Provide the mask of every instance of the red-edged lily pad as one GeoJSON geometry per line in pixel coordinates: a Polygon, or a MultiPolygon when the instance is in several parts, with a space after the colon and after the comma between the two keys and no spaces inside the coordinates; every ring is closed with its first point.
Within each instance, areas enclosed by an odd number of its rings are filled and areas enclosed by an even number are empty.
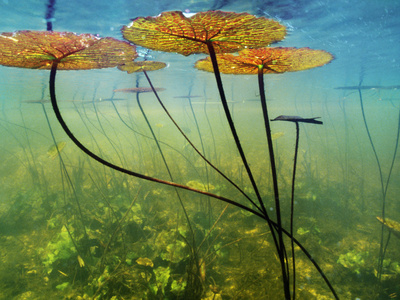
{"type": "Polygon", "coordinates": [[[169,52],[176,52],[185,55],[189,55],[195,53],[208,53],[208,48],[207,44],[212,43],[216,53],[220,53],[235,52],[246,47],[251,48],[255,48],[264,47],[274,42],[282,40],[286,33],[285,27],[276,21],[262,17],[258,17],[245,13],[240,13],[216,11],[199,12],[187,18],[181,11],[171,11],[169,12],[164,12],[155,17],[141,17],[134,19],[132,23],[122,29],[123,37],[133,43],[150,49],[169,52]]]}
{"type": "MultiPolygon", "coordinates": [[[[260,69],[264,74],[273,73],[279,73],[299,71],[321,66],[327,64],[334,58],[332,54],[323,50],[314,50],[309,48],[277,47],[267,47],[258,49],[246,49],[239,51],[238,55],[228,54],[218,54],[217,58],[220,72],[227,74],[258,74],[260,69]]],[[[195,62],[195,67],[202,70],[213,72],[213,68],[210,57],[195,62]]]]}
{"type": "Polygon", "coordinates": [[[18,31],[11,33],[8,32],[0,34],[0,64],[6,66],[39,69],[51,69],[52,63],[57,62],[59,70],[71,70],[94,69],[114,67],[131,61],[137,57],[137,54],[134,46],[126,42],[117,40],[113,38],[102,38],[89,34],[77,34],[69,32],[29,31],[18,31]]]}

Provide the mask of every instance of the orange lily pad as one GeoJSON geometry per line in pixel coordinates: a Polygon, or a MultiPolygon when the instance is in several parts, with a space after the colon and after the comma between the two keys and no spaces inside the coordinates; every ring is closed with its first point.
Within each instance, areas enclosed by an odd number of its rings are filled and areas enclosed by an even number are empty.
{"type": "Polygon", "coordinates": [[[18,31],[13,33],[8,32],[0,34],[0,64],[7,66],[38,69],[51,69],[53,62],[57,62],[59,70],[71,70],[94,69],[114,67],[125,63],[131,61],[137,57],[135,46],[123,41],[120,41],[113,38],[102,38],[89,34],[77,34],[69,32],[33,31],[18,31]]]}
{"type": "Polygon", "coordinates": [[[176,52],[185,55],[189,55],[195,53],[208,53],[207,44],[212,43],[216,53],[220,53],[235,52],[244,48],[257,48],[264,47],[274,42],[282,40],[286,34],[286,28],[276,21],[262,17],[258,17],[245,13],[240,13],[216,11],[199,12],[190,17],[186,17],[181,11],[171,11],[169,12],[164,12],[155,17],[141,17],[134,19],[132,23],[122,28],[122,33],[124,38],[136,44],[150,49],[168,52],[176,52]]]}
{"type": "MultiPolygon", "coordinates": [[[[260,68],[264,74],[273,73],[280,73],[298,71],[309,69],[327,64],[334,58],[332,54],[323,50],[314,50],[309,48],[277,47],[269,47],[257,49],[246,49],[239,51],[238,55],[228,54],[218,54],[217,59],[220,72],[227,74],[258,74],[260,68]]],[[[210,57],[195,62],[195,67],[205,71],[213,72],[213,68],[210,57]]]]}
{"type": "Polygon", "coordinates": [[[123,65],[118,66],[118,70],[125,71],[129,74],[136,72],[148,71],[152,71],[161,69],[166,67],[167,65],[166,64],[162,62],[150,61],[140,61],[136,62],[132,61],[128,62],[123,65]]]}
{"type": "MultiPolygon", "coordinates": [[[[134,93],[152,92],[154,92],[153,91],[151,87],[140,87],[136,88],[129,88],[119,89],[115,89],[114,92],[134,93]]],[[[155,91],[163,91],[166,89],[164,88],[155,88],[154,87],[155,91]]]]}

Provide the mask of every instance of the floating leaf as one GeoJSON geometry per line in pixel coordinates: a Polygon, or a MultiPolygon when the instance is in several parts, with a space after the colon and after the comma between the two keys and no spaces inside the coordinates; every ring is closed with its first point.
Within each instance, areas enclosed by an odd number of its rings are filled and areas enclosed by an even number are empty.
{"type": "Polygon", "coordinates": [[[132,23],[122,28],[122,33],[124,38],[136,44],[150,49],[169,52],[177,52],[184,55],[189,55],[195,53],[208,53],[208,49],[207,44],[212,43],[216,53],[235,52],[246,47],[251,48],[255,48],[264,47],[274,42],[282,40],[286,33],[285,27],[276,21],[262,17],[258,17],[245,13],[240,13],[216,11],[199,12],[187,18],[181,11],[171,11],[169,12],[164,12],[155,17],[141,17],[134,19],[132,23]]]}
{"type": "MultiPolygon", "coordinates": [[[[153,91],[151,87],[140,87],[136,88],[131,88],[119,89],[115,89],[114,92],[134,93],[152,92],[154,92],[153,91]]],[[[164,91],[166,89],[164,88],[154,88],[156,92],[160,91],[164,91]]]]}
{"type": "MultiPolygon", "coordinates": [[[[239,51],[239,55],[225,54],[218,54],[217,57],[220,72],[228,74],[258,74],[259,69],[262,69],[264,74],[271,73],[278,73],[298,71],[309,69],[327,64],[334,58],[330,53],[322,50],[315,50],[308,48],[297,48],[289,47],[285,48],[281,47],[266,47],[268,48],[254,49],[246,49],[239,51]]],[[[213,68],[210,57],[197,61],[195,65],[196,68],[206,71],[213,72],[213,68]]]]}
{"type": "Polygon", "coordinates": [[[111,38],[102,38],[89,34],[78,34],[67,32],[33,31],[19,31],[12,33],[4,33],[0,34],[0,65],[25,68],[44,69],[51,69],[53,62],[58,62],[58,69],[65,70],[70,70],[93,69],[114,67],[131,61],[137,57],[135,46],[128,43],[111,38]]]}
{"type": "Polygon", "coordinates": [[[136,72],[148,71],[152,71],[161,69],[166,67],[166,64],[162,62],[150,61],[142,61],[136,62],[130,61],[132,62],[128,62],[123,65],[118,66],[118,70],[125,71],[129,74],[136,72]]]}

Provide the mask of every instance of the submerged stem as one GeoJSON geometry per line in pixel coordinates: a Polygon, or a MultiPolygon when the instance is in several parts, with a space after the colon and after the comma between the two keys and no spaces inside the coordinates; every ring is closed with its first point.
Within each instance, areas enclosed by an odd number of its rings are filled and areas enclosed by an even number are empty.
{"type": "Polygon", "coordinates": [[[242,160],[242,161],[257,197],[261,209],[264,214],[267,215],[267,213],[256,183],[246,158],[239,138],[232,118],[229,109],[225,95],[219,70],[216,56],[214,48],[212,43],[207,43],[208,48],[210,56],[214,71],[214,73],[217,84],[218,89],[225,114],[232,134],[238,151],[242,160]]]}
{"type": "Polygon", "coordinates": [[[263,72],[263,68],[259,66],[258,74],[258,78],[260,98],[264,120],[265,129],[267,138],[270,162],[273,182],[275,205],[277,221],[277,228],[276,228],[278,236],[277,250],[279,255],[282,271],[285,295],[287,299],[291,299],[290,292],[290,287],[289,274],[285,246],[283,240],[281,215],[279,195],[278,183],[276,167],[270,126],[267,106],[264,88],[263,72]]]}
{"type": "MultiPolygon", "coordinates": [[[[298,122],[295,122],[296,128],[296,137],[295,150],[293,168],[292,180],[291,195],[291,203],[290,224],[290,233],[292,237],[293,235],[294,213],[294,202],[295,180],[296,174],[297,158],[298,154],[299,136],[299,126],[298,122]]],[[[295,287],[296,285],[296,268],[295,259],[294,242],[292,238],[291,243],[292,256],[292,260],[293,270],[292,268],[293,276],[293,282],[292,291],[293,299],[295,299],[295,295],[296,291],[295,287]]]]}

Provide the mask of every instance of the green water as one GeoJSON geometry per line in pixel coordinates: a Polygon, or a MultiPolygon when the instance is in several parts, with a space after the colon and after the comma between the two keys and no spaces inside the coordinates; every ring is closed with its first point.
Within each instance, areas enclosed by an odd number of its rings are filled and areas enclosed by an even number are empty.
{"type": "MultiPolygon", "coordinates": [[[[144,175],[197,189],[198,193],[136,178],[103,166],[80,150],[61,129],[49,102],[49,71],[0,67],[0,299],[284,299],[282,272],[274,239],[266,220],[252,213],[258,211],[243,194],[258,204],[255,192],[235,145],[223,110],[213,74],[195,70],[192,65],[204,54],[187,56],[152,51],[149,58],[167,63],[168,68],[148,73],[154,86],[165,89],[159,95],[171,115],[197,149],[221,172],[235,184],[230,182],[203,160],[165,114],[153,93],[125,94],[113,90],[149,85],[142,73],[128,75],[116,69],[81,71],[57,71],[56,94],[63,117],[77,139],[95,154],[113,164],[144,175]],[[162,156],[137,102],[141,105],[162,151],[162,156]],[[58,152],[53,146],[65,144],[58,152]],[[238,205],[227,204],[221,197],[238,205]]],[[[311,260],[318,265],[340,299],[396,299],[400,294],[400,261],[398,233],[379,224],[385,199],[385,217],[400,223],[400,172],[397,148],[399,122],[398,57],[398,6],[395,2],[367,1],[354,4],[347,1],[274,2],[258,1],[213,1],[213,5],[204,1],[128,2],[120,0],[76,9],[83,4],[73,1],[57,5],[55,30],[97,33],[121,39],[120,27],[139,15],[156,15],[162,11],[191,8],[192,12],[219,9],[251,13],[278,19],[288,27],[289,35],[277,46],[321,48],[334,54],[335,60],[326,66],[301,72],[265,75],[265,88],[270,119],[283,115],[320,118],[324,125],[301,124],[294,201],[293,235],[304,248],[294,245],[296,278],[296,299],[334,299],[333,294],[311,260]],[[379,86],[362,91],[364,114],[375,149],[375,155],[366,131],[358,89],[336,89],[342,86],[357,86],[362,79],[364,86],[379,86]]],[[[256,75],[221,75],[231,115],[264,205],[272,221],[277,222],[270,162],[256,75]]],[[[296,132],[293,122],[271,122],[283,228],[290,231],[291,190],[296,132]]],[[[42,1],[22,1],[19,6],[4,0],[0,2],[1,31],[24,29],[44,29],[42,1]]],[[[293,260],[291,238],[283,236],[291,290],[293,286],[293,260]]]]}
{"type": "MultiPolygon", "coordinates": [[[[50,104],[26,103],[28,91],[22,90],[15,97],[22,101],[6,106],[1,122],[1,195],[1,260],[0,273],[3,299],[29,299],[54,298],[77,299],[185,299],[185,288],[202,299],[283,299],[281,273],[271,235],[265,221],[244,211],[212,198],[182,190],[178,191],[195,234],[193,239],[174,188],[133,178],[104,167],[85,155],[64,134],[54,118],[50,104]],[[53,159],[46,153],[53,144],[44,110],[47,114],[57,142],[65,141],[67,146],[53,159]],[[199,274],[193,262],[197,259],[201,264],[199,274]]],[[[377,167],[363,126],[357,93],[349,93],[340,100],[342,107],[332,104],[329,96],[312,94],[313,102],[294,101],[280,105],[281,92],[271,88],[269,106],[271,115],[276,116],[276,111],[322,117],[323,125],[304,124],[300,126],[300,145],[296,185],[294,234],[320,266],[342,299],[383,299],[396,292],[400,258],[397,251],[398,239],[392,235],[386,251],[381,283],[376,277],[381,228],[375,217],[380,215],[382,198],[377,167]]],[[[120,166],[154,177],[170,180],[156,145],[138,107],[136,94],[114,94],[115,106],[108,99],[113,92],[100,86],[101,79],[117,71],[89,71],[81,77],[94,76],[98,81],[85,88],[78,84],[75,91],[68,90],[69,79],[79,81],[76,74],[59,72],[57,96],[65,118],[78,138],[95,153],[120,166]]],[[[183,138],[158,105],[153,94],[142,93],[139,98],[164,154],[175,182],[186,185],[191,181],[203,186],[209,184],[211,192],[248,205],[247,200],[229,183],[203,162],[183,138]]],[[[254,199],[254,193],[234,145],[221,108],[210,78],[192,84],[192,104],[199,126],[206,157],[254,199]]],[[[274,219],[272,188],[266,142],[259,102],[251,100],[257,89],[243,91],[232,76],[223,78],[230,98],[242,99],[230,106],[243,146],[266,206],[274,219]]],[[[367,90],[363,95],[369,111],[379,109],[382,115],[394,115],[393,119],[367,115],[381,163],[385,180],[395,145],[396,111],[389,102],[377,101],[378,96],[393,97],[390,91],[382,95],[367,90]]],[[[277,163],[284,228],[289,226],[290,192],[296,126],[292,123],[272,122],[272,133],[280,133],[274,141],[277,163]]],[[[331,299],[332,295],[309,259],[296,246],[297,294],[298,299],[331,299]]],[[[201,143],[188,100],[174,97],[187,95],[188,90],[160,92],[171,113],[196,146],[201,150],[201,143]]],[[[387,194],[387,215],[398,220],[399,171],[395,166],[387,194]]],[[[311,92],[306,84],[297,97],[311,92]]]]}

